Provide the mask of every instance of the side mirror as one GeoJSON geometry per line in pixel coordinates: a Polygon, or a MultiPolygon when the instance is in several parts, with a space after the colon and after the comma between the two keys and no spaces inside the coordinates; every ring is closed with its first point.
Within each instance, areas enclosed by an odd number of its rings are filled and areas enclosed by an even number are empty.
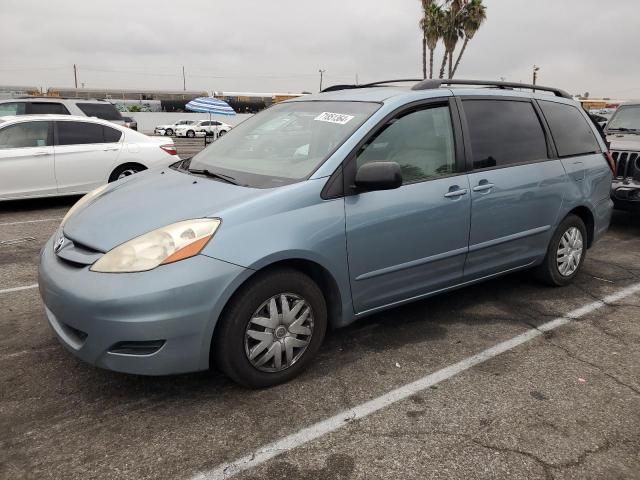
{"type": "Polygon", "coordinates": [[[399,188],[402,184],[402,176],[399,164],[395,162],[371,162],[363,165],[356,171],[355,184],[358,190],[366,191],[389,190],[399,188]]]}

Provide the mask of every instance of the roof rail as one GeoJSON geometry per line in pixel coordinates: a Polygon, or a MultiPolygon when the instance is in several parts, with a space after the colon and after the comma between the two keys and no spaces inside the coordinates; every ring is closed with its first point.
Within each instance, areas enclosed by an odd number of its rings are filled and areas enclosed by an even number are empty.
{"type": "Polygon", "coordinates": [[[511,89],[518,88],[536,91],[536,90],[554,93],[556,96],[569,99],[573,98],[570,94],[560,89],[529,84],[511,82],[495,81],[471,80],[441,79],[426,79],[421,81],[412,87],[412,90],[420,90],[437,89],[444,85],[459,85],[482,86],[495,87],[501,89],[511,89]]]}
{"type": "Polygon", "coordinates": [[[364,84],[352,84],[334,85],[326,88],[321,91],[321,93],[343,90],[365,88],[369,88],[377,86],[382,86],[395,83],[416,82],[421,82],[423,79],[398,79],[394,80],[386,80],[380,81],[364,84]]]}

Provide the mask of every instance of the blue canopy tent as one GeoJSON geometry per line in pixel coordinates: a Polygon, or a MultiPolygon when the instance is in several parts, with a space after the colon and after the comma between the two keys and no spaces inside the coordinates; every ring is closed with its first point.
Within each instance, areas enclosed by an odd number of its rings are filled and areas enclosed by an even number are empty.
{"type": "MultiPolygon", "coordinates": [[[[207,113],[209,114],[209,120],[211,120],[211,115],[215,114],[220,115],[232,116],[237,114],[227,102],[213,97],[198,97],[187,103],[185,107],[186,109],[194,112],[207,113]]],[[[205,134],[205,147],[208,143],[208,134],[205,134]]],[[[215,140],[215,133],[214,133],[211,140],[215,140]]]]}

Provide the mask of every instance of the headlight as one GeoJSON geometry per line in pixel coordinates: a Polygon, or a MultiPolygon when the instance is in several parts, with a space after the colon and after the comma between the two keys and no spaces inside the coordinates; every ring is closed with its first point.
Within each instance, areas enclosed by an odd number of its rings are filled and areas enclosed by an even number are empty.
{"type": "Polygon", "coordinates": [[[84,206],[90,201],[95,198],[107,188],[108,184],[106,184],[88,193],[72,206],[70,210],[66,214],[61,223],[62,227],[68,219],[77,211],[84,206]]]}
{"type": "Polygon", "coordinates": [[[212,237],[221,223],[220,219],[210,219],[206,218],[183,221],[163,227],[135,238],[111,250],[98,260],[89,270],[96,272],[111,273],[140,272],[151,270],[159,266],[192,257],[199,254],[212,237]]]}

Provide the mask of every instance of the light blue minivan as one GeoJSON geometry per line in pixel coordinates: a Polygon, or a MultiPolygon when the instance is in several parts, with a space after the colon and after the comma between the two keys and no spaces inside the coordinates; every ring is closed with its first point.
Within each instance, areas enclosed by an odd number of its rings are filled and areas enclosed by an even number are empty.
{"type": "Polygon", "coordinates": [[[41,252],[39,283],[49,322],[62,344],[80,359],[103,368],[137,374],[156,375],[198,371],[214,366],[248,387],[266,387],[286,381],[300,373],[318,352],[328,327],[341,327],[370,314],[517,270],[532,269],[546,282],[561,287],[576,278],[588,250],[606,231],[610,223],[612,167],[605,144],[583,110],[561,90],[497,82],[425,80],[405,89],[396,82],[328,88],[326,92],[278,104],[242,123],[199,154],[170,168],[143,172],[91,192],[75,204],[41,252]]]}

